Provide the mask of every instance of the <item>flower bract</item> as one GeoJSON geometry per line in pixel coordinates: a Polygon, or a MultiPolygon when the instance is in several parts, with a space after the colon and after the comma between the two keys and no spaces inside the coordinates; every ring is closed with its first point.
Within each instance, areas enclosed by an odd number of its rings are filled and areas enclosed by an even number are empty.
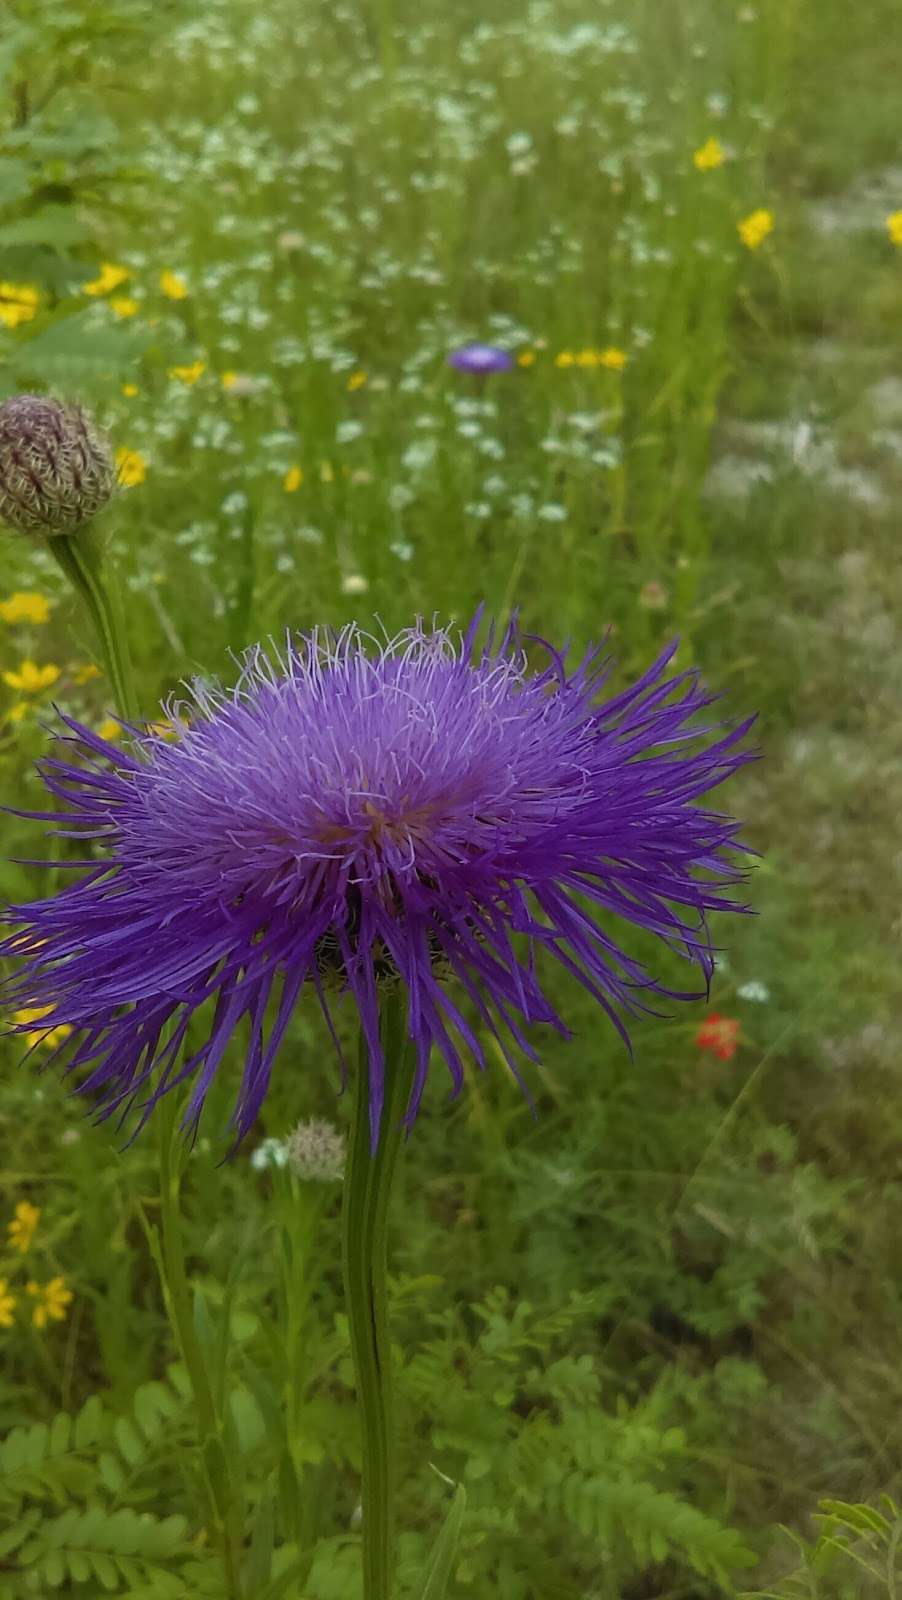
{"type": "Polygon", "coordinates": [[[109,443],[82,407],[35,395],[23,394],[10,397],[0,405],[0,519],[18,531],[46,536],[71,534],[104,509],[114,492],[115,480],[109,443]]]}

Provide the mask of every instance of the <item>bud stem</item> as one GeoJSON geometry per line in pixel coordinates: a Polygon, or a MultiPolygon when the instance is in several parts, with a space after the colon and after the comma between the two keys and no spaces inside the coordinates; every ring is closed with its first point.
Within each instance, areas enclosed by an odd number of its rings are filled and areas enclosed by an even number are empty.
{"type": "Polygon", "coordinates": [[[53,554],[63,571],[86,605],[96,629],[106,672],[117,711],[127,722],[138,723],[140,715],[124,618],[117,591],[104,580],[101,543],[91,527],[83,527],[72,535],[57,535],[45,541],[45,547],[53,554]]]}

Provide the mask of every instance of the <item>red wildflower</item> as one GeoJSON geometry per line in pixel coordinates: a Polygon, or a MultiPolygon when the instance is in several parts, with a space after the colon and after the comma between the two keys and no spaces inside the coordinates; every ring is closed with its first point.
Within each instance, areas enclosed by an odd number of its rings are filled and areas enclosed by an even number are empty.
{"type": "Polygon", "coordinates": [[[696,1033],[695,1043],[702,1050],[710,1050],[720,1059],[725,1061],[731,1059],[736,1052],[740,1027],[739,1021],[724,1017],[717,1013],[710,1013],[696,1033]]]}

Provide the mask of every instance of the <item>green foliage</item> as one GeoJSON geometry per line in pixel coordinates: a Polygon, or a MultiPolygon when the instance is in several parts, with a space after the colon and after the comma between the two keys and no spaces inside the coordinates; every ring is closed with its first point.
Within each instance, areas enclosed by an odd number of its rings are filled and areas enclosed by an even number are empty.
{"type": "Polygon", "coordinates": [[[457,1485],[451,1505],[440,1533],[430,1554],[421,1585],[417,1590],[415,1600],[444,1600],[445,1595],[454,1565],[466,1510],[466,1492],[462,1485],[457,1485]]]}
{"type": "MultiPolygon", "coordinates": [[[[673,1424],[673,1397],[654,1395],[630,1405],[623,1399],[612,1410],[592,1356],[558,1353],[556,1346],[580,1344],[600,1306],[598,1296],[573,1294],[569,1302],[542,1318],[498,1287],[473,1309],[482,1326],[474,1341],[467,1339],[461,1318],[452,1311],[435,1315],[443,1335],[415,1353],[401,1375],[402,1391],[431,1422],[431,1444],[466,1483],[469,1500],[457,1580],[477,1595],[495,1588],[504,1575],[497,1535],[524,1537],[532,1547],[558,1551],[558,1577],[569,1571],[574,1592],[602,1569],[605,1596],[615,1600],[633,1573],[675,1558],[701,1576],[728,1584],[730,1573],[753,1559],[740,1536],[717,1518],[665,1489],[688,1459],[685,1430],[673,1424]],[[504,1512],[499,1521],[496,1487],[499,1477],[507,1485],[504,1512]]],[[[504,1592],[530,1594],[528,1583],[504,1592]]]]}
{"type": "Polygon", "coordinates": [[[90,312],[76,311],[58,320],[49,322],[35,336],[19,342],[10,358],[9,367],[24,384],[37,380],[53,384],[76,384],[85,382],[90,375],[107,377],[133,364],[147,344],[147,335],[135,330],[116,328],[97,329],[90,312]]]}
{"type": "Polygon", "coordinates": [[[105,1591],[177,1596],[187,1592],[177,1577],[178,1565],[192,1553],[186,1519],[181,1514],[155,1515],[142,1503],[156,1495],[155,1475],[185,1447],[184,1375],[175,1370],[167,1382],[154,1381],[138,1386],[129,1413],[113,1414],[98,1396],[91,1396],[74,1416],[60,1412],[48,1423],[14,1428],[0,1444],[0,1551],[6,1571],[0,1581],[0,1594],[14,1599],[63,1587],[105,1591]]]}
{"type": "MultiPolygon", "coordinates": [[[[431,1075],[394,1215],[391,1292],[401,1439],[399,1600],[422,1600],[448,1512],[447,1479],[468,1497],[445,1600],[722,1600],[743,1583],[785,1600],[866,1600],[892,1591],[898,1479],[899,1175],[897,816],[899,399],[893,339],[902,314],[902,278],[883,215],[901,204],[890,178],[831,230],[813,222],[808,202],[895,160],[900,49],[896,0],[652,4],[494,0],[272,1],[18,0],[4,8],[0,58],[0,390],[48,385],[93,403],[140,468],[109,518],[147,714],[191,672],[234,674],[228,651],[311,622],[468,615],[475,602],[579,648],[610,625],[624,672],[673,634],[741,712],[761,706],[763,761],[734,794],[763,860],[748,893],[755,910],[718,959],[711,1005],[741,1023],[737,1055],[723,1062],[696,1048],[702,1004],[637,1024],[631,1062],[589,1000],[561,981],[551,990],[576,1037],[534,1032],[542,1063],[524,1065],[536,1118],[495,1059],[450,1105],[441,1068],[431,1075]],[[472,385],[446,366],[448,348],[473,336],[497,339],[528,358],[514,373],[472,385]],[[715,498],[705,474],[734,454],[763,476],[752,493],[715,498]],[[759,204],[774,208],[774,236],[754,256],[739,249],[735,221],[759,204]],[[84,294],[107,261],[130,274],[115,290],[84,294]],[[700,174],[691,155],[715,134],[724,165],[700,174]],[[611,345],[628,356],[622,371],[575,359],[611,345]],[[765,462],[742,428],[774,429],[765,462]],[[798,1558],[788,1566],[780,1525],[793,1529],[798,1558]],[[810,1509],[834,1495],[810,1543],[810,1509]]],[[[112,1123],[92,1128],[53,1073],[34,1077],[6,1041],[0,1101],[3,1183],[0,1274],[13,1297],[0,1377],[0,1598],[117,1591],[132,1600],[226,1599],[210,1482],[236,1489],[241,1600],[359,1600],[359,1433],[340,1295],[337,1196],[307,1205],[284,1173],[250,1161],[256,1138],[223,1165],[237,1057],[230,1052],[182,1178],[188,1316],[210,1377],[215,1424],[203,1448],[150,1248],[160,1220],[154,1121],[131,1147],[112,1123]],[[26,1283],[62,1274],[76,1296],[65,1321],[36,1329],[26,1283]],[[13,1203],[26,1197],[43,1211],[30,1255],[4,1245],[13,1203]]],[[[0,667],[53,662],[61,675],[44,697],[0,686],[0,799],[17,811],[42,807],[32,763],[46,753],[50,698],[95,727],[109,714],[109,686],[86,675],[92,641],[40,546],[6,540],[3,595],[37,591],[52,603],[48,623],[0,622],[0,667]]],[[[312,1009],[292,1021],[259,1133],[282,1139],[301,1115],[342,1117],[332,1043],[312,1009]]],[[[11,901],[50,891],[32,822],[4,815],[0,883],[11,901]]]]}
{"type": "Polygon", "coordinates": [[[98,103],[96,84],[115,70],[123,71],[178,12],[171,0],[108,0],[102,7],[86,0],[13,0],[5,9],[0,61],[0,281],[36,292],[37,298],[20,320],[3,318],[3,292],[0,288],[0,364],[8,368],[5,386],[66,384],[76,386],[110,378],[131,366],[148,340],[102,324],[102,311],[85,312],[80,287],[95,278],[101,261],[97,227],[124,203],[125,185],[136,178],[136,147],[98,103]],[[23,333],[13,341],[3,330],[3,322],[23,333]]]}
{"type": "Polygon", "coordinates": [[[850,1504],[837,1500],[822,1500],[815,1520],[821,1525],[816,1541],[810,1542],[785,1529],[802,1558],[797,1568],[783,1577],[775,1587],[748,1592],[741,1600],[868,1600],[872,1597],[896,1595],[900,1572],[900,1547],[902,1543],[902,1512],[888,1494],[880,1496],[880,1507],[866,1503],[850,1504]]]}

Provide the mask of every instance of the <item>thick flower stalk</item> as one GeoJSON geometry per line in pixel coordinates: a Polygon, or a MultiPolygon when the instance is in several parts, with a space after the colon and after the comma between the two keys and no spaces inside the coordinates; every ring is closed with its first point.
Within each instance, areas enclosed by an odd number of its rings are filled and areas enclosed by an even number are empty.
{"type": "Polygon", "coordinates": [[[9,909],[15,928],[0,951],[23,962],[6,987],[10,1005],[47,1008],[53,1024],[73,1029],[62,1048],[80,1086],[107,1115],[137,1108],[143,1122],[163,1093],[190,1079],[185,1125],[193,1129],[230,1043],[246,1023],[244,1067],[231,1124],[240,1139],[257,1117],[287,1025],[305,990],[313,990],[328,1018],[337,987],[354,997],[366,1046],[370,1137],[375,1148],[380,1133],[387,1075],[379,1024],[379,990],[400,986],[414,1063],[405,1121],[416,1119],[433,1053],[445,1063],[455,1093],[463,1086],[465,1051],[484,1067],[483,1036],[493,1035],[517,1077],[516,1050],[536,1059],[527,1029],[537,1022],[568,1032],[542,986],[550,957],[584,985],[626,1038],[626,1021],[661,996],[692,999],[699,990],[672,992],[620,945],[615,921],[652,933],[698,968],[704,992],[714,966],[707,913],[738,908],[728,892],[742,875],[735,823],[698,800],[750,757],[740,747],[748,726],[698,720],[713,702],[692,670],[668,676],[673,644],[631,688],[599,702],[609,664],[596,649],[569,672],[564,656],[542,641],[532,642],[545,659],[534,671],[514,630],[480,647],[477,619],[463,635],[417,626],[380,645],[352,626],[335,635],[319,631],[289,644],[283,657],[251,649],[235,689],[195,686],[193,707],[169,706],[175,740],[134,728],[125,749],[65,716],[57,753],[40,766],[57,810],[34,814],[92,845],[81,877],[55,895],[9,909]],[[211,999],[215,1003],[204,1043],[178,1061],[192,1016],[211,999]]]}

